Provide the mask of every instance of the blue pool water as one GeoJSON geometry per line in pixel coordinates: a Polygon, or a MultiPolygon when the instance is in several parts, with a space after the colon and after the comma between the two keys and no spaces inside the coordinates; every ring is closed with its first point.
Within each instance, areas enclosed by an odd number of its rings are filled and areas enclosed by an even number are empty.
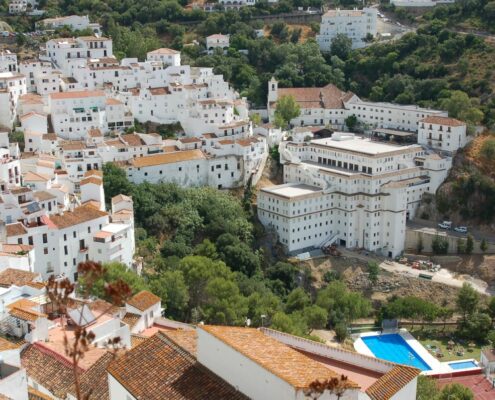
{"type": "Polygon", "coordinates": [[[415,367],[423,371],[431,370],[430,366],[415,352],[399,334],[387,334],[385,335],[381,335],[361,337],[363,341],[375,356],[382,359],[397,363],[415,367]]]}
{"type": "Polygon", "coordinates": [[[447,364],[453,369],[456,370],[458,370],[470,368],[478,367],[475,362],[471,361],[462,361],[460,362],[455,362],[447,364]]]}

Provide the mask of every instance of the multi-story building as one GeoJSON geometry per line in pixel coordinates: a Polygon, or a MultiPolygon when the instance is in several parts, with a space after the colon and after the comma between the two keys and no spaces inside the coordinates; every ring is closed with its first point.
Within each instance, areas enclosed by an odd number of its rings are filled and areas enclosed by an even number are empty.
{"type": "Polygon", "coordinates": [[[270,119],[273,120],[277,100],[284,96],[293,96],[300,107],[300,115],[292,120],[291,124],[295,126],[311,125],[316,126],[329,126],[334,129],[341,130],[346,128],[345,119],[350,116],[355,116],[365,130],[376,128],[386,128],[417,132],[419,121],[430,116],[447,116],[447,112],[443,111],[423,108],[413,105],[401,105],[390,103],[364,101],[352,92],[344,92],[332,84],[319,88],[279,88],[276,80],[272,78],[269,82],[268,101],[267,108],[270,119]]]}
{"type": "Polygon", "coordinates": [[[0,52],[0,72],[17,72],[18,70],[17,59],[17,55],[13,53],[12,54],[9,50],[5,50],[0,52]]]}
{"type": "Polygon", "coordinates": [[[229,48],[230,43],[230,39],[229,35],[217,34],[212,34],[214,35],[207,36],[206,39],[206,47],[207,51],[211,54],[216,50],[214,49],[219,49],[224,50],[229,48]]]}
{"type": "Polygon", "coordinates": [[[433,7],[437,5],[446,4],[451,4],[455,3],[455,0],[391,0],[390,4],[394,4],[397,7],[433,7]]]}
{"type": "Polygon", "coordinates": [[[453,118],[438,116],[431,116],[420,120],[418,128],[418,143],[442,151],[455,152],[466,145],[467,141],[466,130],[466,124],[463,122],[453,118]]]}
{"type": "Polygon", "coordinates": [[[180,66],[181,62],[180,53],[179,51],[168,48],[160,48],[147,53],[147,61],[153,61],[162,63],[168,66],[180,66]]]}
{"type": "Polygon", "coordinates": [[[51,93],[48,98],[48,105],[51,115],[51,120],[54,131],[59,137],[69,140],[78,140],[87,138],[89,130],[99,129],[104,132],[113,129],[123,130],[133,124],[133,118],[131,113],[127,109],[123,103],[115,99],[107,98],[103,91],[97,90],[95,91],[80,91],[51,93]]]}
{"type": "Polygon", "coordinates": [[[332,41],[337,35],[341,34],[345,35],[351,39],[353,48],[360,48],[366,45],[365,39],[369,36],[375,37],[377,30],[377,8],[365,8],[361,10],[356,9],[350,10],[343,10],[337,9],[328,11],[322,16],[322,20],[320,26],[320,32],[316,39],[322,52],[331,52],[332,41]]]}
{"type": "Polygon", "coordinates": [[[0,72],[0,125],[6,127],[11,128],[17,115],[17,104],[19,97],[27,93],[26,84],[26,79],[24,75],[16,72],[0,72]]]}
{"type": "Polygon", "coordinates": [[[77,31],[77,30],[81,31],[83,30],[90,29],[94,35],[101,35],[101,26],[97,23],[91,23],[88,16],[71,15],[69,16],[60,17],[52,18],[48,18],[38,21],[35,25],[37,30],[41,30],[58,29],[64,27],[68,27],[72,30],[77,31]]]}
{"type": "Polygon", "coordinates": [[[280,147],[281,161],[284,165],[284,180],[287,184],[261,189],[258,198],[258,215],[263,224],[273,228],[289,252],[314,247],[319,247],[329,242],[337,242],[348,248],[364,248],[393,258],[403,251],[406,219],[414,217],[423,193],[434,193],[446,177],[452,162],[450,158],[442,158],[435,154],[427,154],[420,145],[399,146],[372,141],[347,133],[334,133],[330,139],[318,139],[303,143],[283,142],[280,147]]]}

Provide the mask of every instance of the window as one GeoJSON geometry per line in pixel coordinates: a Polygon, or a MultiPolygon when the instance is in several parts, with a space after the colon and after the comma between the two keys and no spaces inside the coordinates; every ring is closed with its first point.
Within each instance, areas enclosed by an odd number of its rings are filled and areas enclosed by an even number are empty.
{"type": "Polygon", "coordinates": [[[64,254],[67,255],[68,255],[68,248],[66,244],[64,247],[64,254]]]}

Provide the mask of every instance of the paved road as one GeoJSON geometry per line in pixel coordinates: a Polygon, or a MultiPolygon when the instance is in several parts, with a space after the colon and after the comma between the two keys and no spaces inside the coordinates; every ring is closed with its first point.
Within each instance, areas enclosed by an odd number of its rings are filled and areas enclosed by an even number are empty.
{"type": "MultiPolygon", "coordinates": [[[[448,235],[461,238],[466,238],[467,234],[458,233],[453,229],[447,231],[438,227],[439,222],[419,219],[414,219],[416,220],[407,221],[407,228],[414,229],[426,229],[431,230],[435,232],[446,232],[448,235]]],[[[495,232],[483,232],[476,228],[467,225],[468,231],[475,239],[480,240],[484,239],[491,243],[495,243],[495,232]]]]}

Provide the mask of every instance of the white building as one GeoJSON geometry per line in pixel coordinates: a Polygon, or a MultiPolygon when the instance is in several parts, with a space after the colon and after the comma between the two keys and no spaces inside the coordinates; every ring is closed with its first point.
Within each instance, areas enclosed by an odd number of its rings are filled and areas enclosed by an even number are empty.
{"type": "MultiPolygon", "coordinates": [[[[221,400],[245,400],[249,399],[264,400],[302,400],[308,398],[308,391],[315,381],[321,382],[345,375],[348,379],[348,386],[338,398],[345,400],[410,400],[416,397],[418,369],[386,362],[375,358],[361,355],[268,329],[216,326],[202,326],[194,330],[164,330],[149,338],[136,349],[131,350],[111,364],[108,369],[109,395],[110,400],[152,398],[157,391],[166,397],[173,397],[187,376],[193,383],[187,387],[188,398],[202,398],[209,397],[221,400]],[[150,384],[146,385],[138,384],[144,380],[150,384]],[[141,368],[145,362],[147,369],[141,368]]],[[[325,391],[317,397],[322,400],[337,400],[336,394],[325,391]]]]}
{"type": "Polygon", "coordinates": [[[365,46],[365,38],[369,35],[375,37],[377,33],[377,8],[365,8],[361,10],[356,9],[352,10],[343,10],[337,9],[328,11],[322,16],[322,20],[320,26],[320,33],[316,37],[317,42],[322,52],[330,52],[332,41],[338,34],[343,34],[352,39],[352,48],[360,48],[365,46]]]}
{"type": "Polygon", "coordinates": [[[26,79],[24,75],[14,72],[0,72],[0,125],[11,128],[17,115],[17,104],[19,97],[27,93],[26,84],[26,79]]]}
{"type": "Polygon", "coordinates": [[[414,132],[418,132],[418,124],[420,120],[430,116],[447,116],[447,112],[423,108],[413,105],[401,105],[390,103],[364,101],[351,92],[344,92],[332,84],[319,88],[279,88],[277,80],[273,78],[269,81],[268,102],[267,107],[270,120],[273,121],[277,100],[284,96],[293,96],[300,107],[300,115],[292,120],[291,124],[295,126],[303,126],[307,125],[318,126],[327,126],[337,130],[346,129],[345,121],[347,117],[354,115],[365,130],[376,128],[382,128],[395,129],[414,132]]]}
{"type": "Polygon", "coordinates": [[[243,7],[249,6],[253,6],[256,4],[256,0],[220,0],[219,3],[226,10],[232,9],[236,9],[238,10],[242,8],[243,7]]]}
{"type": "Polygon", "coordinates": [[[452,162],[450,158],[442,158],[435,154],[427,155],[420,145],[398,146],[373,141],[345,133],[334,133],[331,139],[318,139],[303,143],[283,142],[280,147],[281,161],[284,165],[284,180],[287,184],[261,189],[258,198],[258,216],[264,225],[273,229],[289,252],[322,246],[332,241],[349,248],[363,248],[391,257],[398,255],[403,251],[405,238],[406,220],[414,216],[423,193],[434,193],[446,177],[452,162]]]}
{"type": "Polygon", "coordinates": [[[220,49],[225,50],[229,48],[230,43],[230,39],[229,35],[218,34],[214,34],[207,37],[206,38],[206,48],[209,54],[213,53],[216,49],[220,49]]]}
{"type": "Polygon", "coordinates": [[[418,143],[442,151],[455,152],[466,145],[467,141],[466,130],[466,124],[463,122],[453,118],[437,116],[431,116],[420,120],[418,128],[418,143]]]}
{"type": "Polygon", "coordinates": [[[108,132],[111,129],[117,129],[122,130],[133,125],[133,117],[122,102],[112,98],[107,98],[104,92],[99,90],[91,91],[85,90],[83,91],[63,92],[51,93],[48,98],[48,106],[50,110],[52,124],[54,131],[59,137],[69,140],[75,140],[86,139],[90,130],[99,129],[104,132],[108,132]]]}
{"type": "Polygon", "coordinates": [[[397,7],[433,7],[437,5],[446,4],[451,4],[455,3],[455,0],[391,0],[390,3],[395,5],[397,7]]]}
{"type": "Polygon", "coordinates": [[[168,66],[180,66],[181,62],[180,53],[179,51],[168,48],[160,48],[147,53],[147,61],[153,61],[160,62],[168,66]]]}
{"type": "Polygon", "coordinates": [[[18,70],[17,59],[17,55],[13,53],[12,54],[9,50],[5,50],[0,52],[0,72],[17,72],[18,70]]]}
{"type": "Polygon", "coordinates": [[[73,30],[83,30],[90,29],[94,35],[101,35],[101,26],[97,23],[91,23],[88,16],[71,15],[69,16],[60,17],[52,18],[47,18],[40,21],[36,22],[36,29],[41,30],[58,29],[66,26],[73,30]]]}

